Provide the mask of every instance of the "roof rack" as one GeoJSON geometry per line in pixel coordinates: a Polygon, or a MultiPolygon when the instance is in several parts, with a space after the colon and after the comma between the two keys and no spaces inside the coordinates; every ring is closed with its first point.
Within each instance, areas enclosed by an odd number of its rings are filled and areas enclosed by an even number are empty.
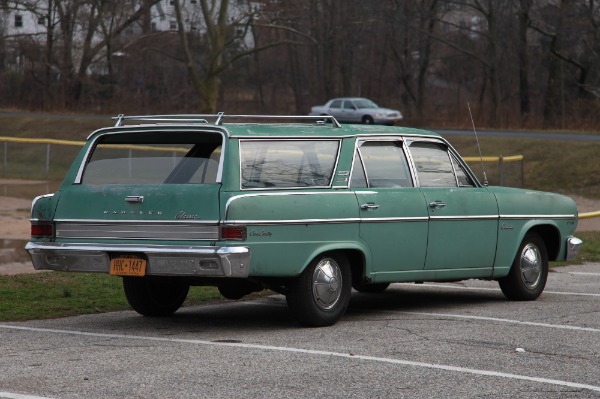
{"type": "Polygon", "coordinates": [[[200,123],[209,124],[208,119],[215,119],[214,125],[220,127],[225,119],[267,120],[265,119],[276,120],[307,121],[313,121],[319,124],[324,124],[328,122],[332,123],[333,127],[337,128],[341,128],[341,124],[332,116],[301,116],[279,115],[228,115],[221,112],[215,114],[182,114],[158,115],[125,116],[123,113],[111,119],[115,121],[115,127],[122,126],[125,120],[143,122],[168,123],[177,122],[200,123]]]}

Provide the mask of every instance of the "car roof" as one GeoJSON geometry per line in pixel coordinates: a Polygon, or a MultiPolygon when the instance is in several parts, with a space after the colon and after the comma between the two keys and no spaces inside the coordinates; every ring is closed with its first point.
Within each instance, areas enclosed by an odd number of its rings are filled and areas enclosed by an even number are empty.
{"type": "Polygon", "coordinates": [[[196,118],[207,115],[189,115],[184,118],[179,115],[170,116],[166,115],[157,116],[125,117],[121,115],[117,118],[117,125],[97,130],[90,135],[88,139],[99,135],[132,132],[159,132],[164,131],[167,135],[169,131],[218,132],[229,137],[250,138],[299,137],[346,137],[368,135],[391,135],[414,136],[441,137],[436,133],[425,130],[398,126],[370,125],[340,124],[332,117],[282,116],[267,116],[261,115],[231,116],[241,118],[259,118],[261,122],[229,122],[218,118],[215,123],[209,123],[206,119],[196,118]],[[281,122],[282,117],[292,122],[281,122]],[[323,118],[327,119],[333,123],[324,123],[323,118]],[[134,121],[152,123],[130,123],[134,121]]]}

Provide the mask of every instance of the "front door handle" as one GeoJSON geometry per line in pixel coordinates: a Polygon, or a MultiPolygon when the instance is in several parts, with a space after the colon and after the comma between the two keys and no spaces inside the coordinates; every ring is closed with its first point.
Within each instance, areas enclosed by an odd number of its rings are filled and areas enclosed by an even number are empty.
{"type": "Polygon", "coordinates": [[[361,205],[360,204],[361,209],[365,210],[369,210],[371,209],[375,210],[379,208],[380,206],[379,204],[371,203],[366,203],[361,205]]]}
{"type": "Polygon", "coordinates": [[[447,203],[440,201],[434,201],[429,203],[429,207],[432,208],[444,207],[448,204],[447,203]]]}

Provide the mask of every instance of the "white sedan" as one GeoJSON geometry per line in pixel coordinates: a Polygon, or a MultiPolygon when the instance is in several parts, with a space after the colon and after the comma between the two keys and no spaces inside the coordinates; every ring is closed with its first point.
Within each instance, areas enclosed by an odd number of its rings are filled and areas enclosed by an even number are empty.
{"type": "Polygon", "coordinates": [[[312,107],[311,111],[309,115],[314,116],[324,116],[329,115],[335,117],[339,122],[350,123],[377,124],[381,124],[392,125],[401,120],[403,117],[400,111],[386,108],[382,108],[369,99],[352,97],[346,98],[338,98],[328,101],[325,105],[312,107]]]}

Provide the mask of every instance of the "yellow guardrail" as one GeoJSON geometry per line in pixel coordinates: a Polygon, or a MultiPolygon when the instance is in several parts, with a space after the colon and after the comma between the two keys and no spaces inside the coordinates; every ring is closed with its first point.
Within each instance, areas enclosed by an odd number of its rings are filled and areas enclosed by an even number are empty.
{"type": "MultiPolygon", "coordinates": [[[[86,141],[76,141],[55,139],[33,138],[21,138],[0,136],[0,142],[30,143],[33,144],[53,144],[60,145],[83,146],[86,141]]],[[[495,156],[473,157],[462,157],[467,162],[514,162],[523,161],[524,159],[523,155],[514,155],[512,156],[495,156]]],[[[581,219],[588,219],[600,217],[600,211],[591,212],[579,213],[578,218],[581,219]]],[[[156,150],[160,151],[166,149],[147,146],[132,145],[126,148],[145,150],[156,150]]],[[[185,151],[185,149],[177,148],[169,148],[169,150],[180,151],[185,151]]],[[[108,148],[111,145],[107,145],[108,148]]]]}
{"type": "Polygon", "coordinates": [[[593,212],[579,213],[578,216],[579,219],[589,219],[593,218],[600,217],[600,211],[597,211],[593,212]]]}
{"type": "Polygon", "coordinates": [[[523,161],[524,158],[523,155],[515,155],[513,156],[495,156],[473,157],[463,157],[463,160],[467,162],[477,162],[481,161],[486,162],[510,162],[523,161]]]}

